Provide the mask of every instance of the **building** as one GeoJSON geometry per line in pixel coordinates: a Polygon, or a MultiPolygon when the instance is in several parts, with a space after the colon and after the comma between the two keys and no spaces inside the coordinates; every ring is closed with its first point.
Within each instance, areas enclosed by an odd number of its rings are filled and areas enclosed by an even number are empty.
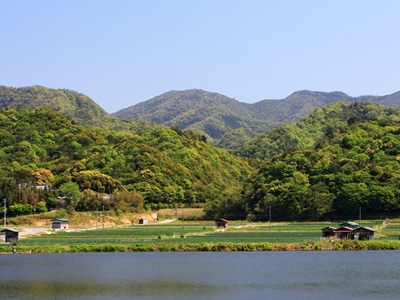
{"type": "Polygon", "coordinates": [[[327,238],[332,239],[335,235],[335,228],[333,227],[326,227],[322,229],[322,236],[325,238],[327,238]]]}
{"type": "Polygon", "coordinates": [[[5,228],[1,230],[0,231],[0,235],[5,235],[4,241],[7,243],[16,242],[18,242],[19,235],[18,231],[16,231],[9,229],[5,228]]]}
{"type": "Polygon", "coordinates": [[[335,236],[339,239],[354,239],[354,235],[353,232],[355,229],[356,228],[346,226],[342,226],[334,230],[335,236]]]}
{"type": "Polygon", "coordinates": [[[215,221],[217,229],[218,228],[227,228],[228,226],[228,220],[222,218],[220,219],[215,221]]]}
{"type": "Polygon", "coordinates": [[[148,219],[144,218],[139,220],[139,224],[143,224],[144,225],[148,224],[148,219]]]}
{"type": "Polygon", "coordinates": [[[352,222],[345,222],[341,224],[339,228],[330,227],[326,227],[322,229],[322,237],[325,239],[340,239],[373,240],[374,238],[374,230],[368,227],[359,227],[359,224],[352,222]]]}
{"type": "Polygon", "coordinates": [[[354,239],[363,240],[373,240],[374,238],[374,230],[368,227],[361,227],[354,230],[354,239]]]}
{"type": "Polygon", "coordinates": [[[65,230],[69,228],[69,220],[64,218],[57,218],[52,220],[52,229],[57,230],[65,230]]]}
{"type": "Polygon", "coordinates": [[[340,226],[347,227],[354,229],[358,228],[359,226],[360,225],[354,222],[348,221],[346,222],[345,222],[341,224],[340,225],[340,226]]]}

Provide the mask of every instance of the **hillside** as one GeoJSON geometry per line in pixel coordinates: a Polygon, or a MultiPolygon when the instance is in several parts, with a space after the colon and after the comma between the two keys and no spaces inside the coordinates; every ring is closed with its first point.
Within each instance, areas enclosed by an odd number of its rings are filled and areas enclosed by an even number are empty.
{"type": "MultiPolygon", "coordinates": [[[[399,110],[388,111],[381,106],[370,103],[358,103],[352,104],[336,103],[323,110],[318,109],[295,127],[286,126],[281,139],[285,141],[301,136],[300,131],[305,130],[309,135],[303,134],[303,138],[272,157],[262,161],[258,171],[252,173],[246,181],[240,197],[232,198],[216,210],[220,215],[266,221],[271,210],[274,220],[290,220],[357,219],[361,207],[363,215],[376,216],[399,213],[400,209],[400,117],[399,110]],[[322,134],[313,135],[311,128],[319,122],[318,130],[322,130],[322,134]],[[350,117],[344,123],[339,117],[342,113],[350,117]]],[[[259,151],[263,145],[258,145],[259,151]]]]}
{"type": "Polygon", "coordinates": [[[191,129],[208,137],[211,142],[225,148],[232,149],[239,147],[254,137],[258,134],[279,126],[285,124],[295,123],[310,113],[316,108],[320,108],[339,101],[346,102],[372,102],[390,106],[400,108],[400,92],[387,96],[371,96],[351,97],[341,92],[333,92],[329,93],[308,91],[302,91],[296,92],[282,100],[264,100],[253,104],[243,103],[219,94],[194,89],[183,91],[171,91],[114,113],[115,116],[136,120],[145,120],[169,126],[177,126],[182,129],[191,129]]]}
{"type": "Polygon", "coordinates": [[[308,91],[299,91],[281,100],[263,100],[253,104],[243,103],[223,95],[196,89],[181,91],[171,91],[119,111],[112,115],[108,114],[92,100],[84,95],[73,91],[60,89],[51,89],[39,86],[16,88],[0,86],[0,109],[17,108],[27,108],[32,109],[46,107],[51,108],[81,125],[97,126],[114,130],[130,130],[138,132],[153,130],[160,126],[177,127],[182,130],[191,130],[205,137],[208,143],[227,149],[235,149],[242,148],[248,142],[265,132],[285,124],[294,124],[309,114],[316,108],[322,108],[328,105],[339,101],[348,103],[357,102],[371,102],[396,108],[400,108],[400,92],[385,96],[369,96],[351,97],[341,92],[333,92],[329,93],[308,91]]]}
{"type": "Polygon", "coordinates": [[[255,118],[250,104],[243,103],[220,94],[207,92],[202,90],[193,89],[184,91],[171,91],[161,95],[119,111],[112,115],[122,118],[137,120],[146,120],[168,126],[177,126],[183,130],[190,129],[198,133],[206,136],[209,141],[219,140],[227,133],[240,128],[253,133],[261,133],[280,124],[273,121],[257,118],[255,118]]]}
{"type": "Polygon", "coordinates": [[[248,158],[266,159],[292,149],[313,149],[317,141],[322,138],[324,134],[345,126],[350,118],[358,118],[362,120],[385,120],[400,121],[400,110],[394,108],[373,103],[361,102],[345,103],[347,102],[336,102],[323,108],[317,108],[309,115],[300,121],[294,124],[286,124],[273,129],[262,134],[256,138],[246,143],[234,151],[236,155],[248,158]]]}
{"type": "Polygon", "coordinates": [[[92,210],[101,205],[118,210],[129,210],[133,204],[129,201],[143,199],[142,205],[162,207],[182,203],[193,205],[201,205],[212,199],[217,199],[224,193],[232,193],[244,181],[251,169],[243,159],[238,158],[224,150],[205,143],[202,137],[188,131],[160,127],[151,131],[136,132],[130,131],[113,131],[96,127],[82,127],[47,107],[35,110],[21,109],[0,110],[0,196],[8,199],[8,204],[23,203],[38,206],[38,199],[45,199],[47,207],[51,207],[52,200],[59,194],[64,195],[71,191],[77,210],[92,210]],[[120,195],[110,202],[100,198],[102,193],[120,195]],[[51,188],[47,192],[30,188],[37,185],[45,185],[51,188]],[[74,191],[70,183],[78,185],[80,191],[74,191]]]}
{"type": "Polygon", "coordinates": [[[80,93],[74,91],[63,89],[52,89],[40,86],[23,87],[17,88],[0,86],[0,109],[21,108],[35,109],[47,107],[69,118],[80,125],[87,125],[113,129],[134,129],[138,130],[155,128],[154,124],[147,122],[134,122],[120,119],[110,115],[92,100],[88,97],[80,93]]]}

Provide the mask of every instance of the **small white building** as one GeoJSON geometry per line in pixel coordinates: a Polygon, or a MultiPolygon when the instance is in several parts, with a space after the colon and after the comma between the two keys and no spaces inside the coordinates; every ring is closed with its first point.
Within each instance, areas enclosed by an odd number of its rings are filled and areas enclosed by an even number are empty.
{"type": "Polygon", "coordinates": [[[52,220],[52,229],[57,230],[65,230],[69,228],[69,220],[64,218],[57,218],[52,220]]]}

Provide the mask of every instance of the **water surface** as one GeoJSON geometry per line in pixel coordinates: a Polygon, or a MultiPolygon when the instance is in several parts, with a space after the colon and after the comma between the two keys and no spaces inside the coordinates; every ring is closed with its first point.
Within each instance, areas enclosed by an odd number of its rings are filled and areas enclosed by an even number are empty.
{"type": "Polygon", "coordinates": [[[399,261],[400,251],[323,251],[319,252],[197,252],[175,253],[85,253],[0,255],[0,299],[199,299],[322,299],[399,299],[400,291],[400,265],[399,261]]]}

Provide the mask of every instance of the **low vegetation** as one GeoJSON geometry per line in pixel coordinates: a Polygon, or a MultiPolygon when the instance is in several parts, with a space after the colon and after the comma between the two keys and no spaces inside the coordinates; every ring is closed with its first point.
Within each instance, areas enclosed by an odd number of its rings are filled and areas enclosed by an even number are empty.
{"type": "MultiPolygon", "coordinates": [[[[55,231],[49,230],[45,233],[30,235],[20,239],[16,246],[18,253],[47,253],[70,252],[126,252],[191,251],[304,251],[359,250],[400,250],[400,219],[382,221],[372,220],[362,221],[364,225],[375,229],[375,240],[371,241],[345,240],[328,240],[324,241],[321,237],[321,229],[328,226],[338,227],[338,223],[318,222],[297,222],[251,223],[240,221],[230,222],[229,228],[223,229],[216,228],[212,221],[192,221],[178,220],[168,223],[160,221],[144,225],[123,225],[103,228],[100,221],[97,227],[73,228],[69,231],[55,231]]],[[[0,253],[11,253],[11,246],[2,244],[0,248],[0,253]]]]}

